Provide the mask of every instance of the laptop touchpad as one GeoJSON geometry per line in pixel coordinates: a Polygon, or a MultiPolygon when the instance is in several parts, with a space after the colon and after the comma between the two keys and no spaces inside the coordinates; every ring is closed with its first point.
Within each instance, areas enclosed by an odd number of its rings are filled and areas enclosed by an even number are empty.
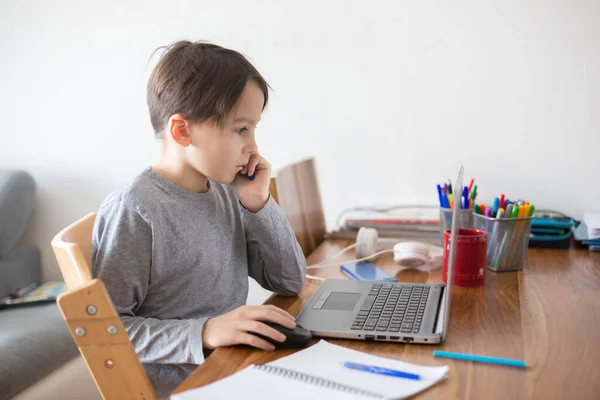
{"type": "Polygon", "coordinates": [[[321,309],[324,310],[330,310],[353,311],[357,303],[361,296],[361,294],[359,293],[332,292],[331,292],[326,301],[323,305],[321,309]]]}

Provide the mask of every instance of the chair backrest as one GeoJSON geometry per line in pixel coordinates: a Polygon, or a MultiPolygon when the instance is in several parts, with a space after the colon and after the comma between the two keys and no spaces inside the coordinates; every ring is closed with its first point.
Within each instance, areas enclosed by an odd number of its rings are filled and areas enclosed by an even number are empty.
{"type": "Polygon", "coordinates": [[[96,213],[90,213],[81,219],[68,226],[56,235],[51,242],[51,244],[64,280],[69,289],[73,289],[91,281],[92,279],[91,263],[92,241],[92,234],[96,213]]]}
{"type": "Polygon", "coordinates": [[[91,264],[92,234],[96,213],[91,213],[67,227],[55,236],[51,244],[69,291],[60,295],[56,301],[73,337],[104,400],[136,399],[155,400],[156,396],[144,370],[138,358],[109,295],[104,285],[100,280],[92,279],[91,264]]]}
{"type": "Polygon", "coordinates": [[[323,242],[326,231],[326,225],[315,162],[315,158],[309,158],[281,168],[271,181],[270,190],[271,194],[278,203],[286,215],[305,256],[309,255],[323,242]]]}
{"type": "Polygon", "coordinates": [[[83,358],[92,375],[98,389],[105,400],[135,399],[144,400],[155,400],[156,396],[148,378],[138,358],[108,293],[104,285],[100,280],[95,279],[78,287],[60,295],[57,300],[58,305],[83,358]]]}

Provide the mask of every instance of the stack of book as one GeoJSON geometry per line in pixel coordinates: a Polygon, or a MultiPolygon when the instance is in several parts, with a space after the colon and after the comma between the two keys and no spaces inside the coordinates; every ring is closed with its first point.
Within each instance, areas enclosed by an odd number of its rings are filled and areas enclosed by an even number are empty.
{"type": "Polygon", "coordinates": [[[354,239],[358,231],[361,227],[367,227],[376,229],[380,238],[394,238],[427,242],[432,243],[439,244],[441,236],[440,229],[439,208],[436,206],[406,206],[393,209],[382,210],[366,209],[359,209],[349,212],[338,230],[329,233],[327,236],[331,238],[339,238],[354,239]]]}

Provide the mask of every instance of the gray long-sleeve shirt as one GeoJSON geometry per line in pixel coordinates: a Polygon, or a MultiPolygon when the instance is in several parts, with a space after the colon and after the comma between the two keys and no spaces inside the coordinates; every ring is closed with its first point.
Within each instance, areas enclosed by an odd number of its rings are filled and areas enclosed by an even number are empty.
{"type": "Polygon", "coordinates": [[[248,291],[248,276],[252,277],[263,287],[283,295],[296,295],[304,285],[306,261],[284,214],[271,197],[260,212],[252,213],[243,207],[229,186],[210,181],[209,192],[195,193],[182,189],[147,167],[126,189],[107,196],[98,211],[94,228],[92,258],[93,276],[104,282],[138,355],[159,397],[169,394],[196,366],[204,361],[202,338],[202,330],[207,319],[224,314],[245,304],[248,291]]]}

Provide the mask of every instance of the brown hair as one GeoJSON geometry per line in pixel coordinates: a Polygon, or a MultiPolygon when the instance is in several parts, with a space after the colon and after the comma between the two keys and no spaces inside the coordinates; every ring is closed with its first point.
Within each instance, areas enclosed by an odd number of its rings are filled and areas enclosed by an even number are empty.
{"type": "Polygon", "coordinates": [[[150,77],[147,86],[147,101],[152,125],[157,137],[161,136],[170,116],[179,113],[197,123],[208,121],[215,122],[222,126],[241,95],[248,81],[253,81],[258,84],[264,95],[263,110],[268,101],[268,84],[250,62],[241,53],[213,44],[202,42],[180,41],[159,49],[165,49],[150,77]]]}

